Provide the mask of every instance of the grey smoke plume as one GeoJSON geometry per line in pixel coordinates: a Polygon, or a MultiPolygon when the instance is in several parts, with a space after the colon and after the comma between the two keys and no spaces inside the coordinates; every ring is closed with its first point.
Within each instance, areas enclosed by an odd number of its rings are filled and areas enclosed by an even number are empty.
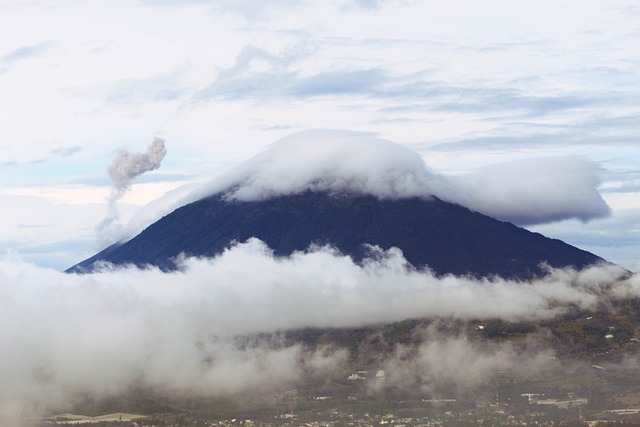
{"type": "Polygon", "coordinates": [[[116,195],[120,195],[128,190],[131,184],[131,180],[145,172],[157,169],[160,167],[162,161],[166,154],[165,142],[162,138],[155,137],[153,141],[144,153],[131,153],[124,149],[119,150],[114,160],[107,170],[113,183],[116,195]]]}
{"type": "Polygon", "coordinates": [[[101,236],[102,243],[112,243],[113,237],[113,228],[119,217],[117,207],[117,203],[122,197],[131,187],[131,181],[136,177],[146,172],[160,168],[161,163],[167,152],[164,139],[155,137],[144,153],[131,153],[125,149],[119,150],[116,155],[108,170],[113,186],[111,192],[108,202],[108,213],[104,220],[98,225],[97,230],[101,236]]]}

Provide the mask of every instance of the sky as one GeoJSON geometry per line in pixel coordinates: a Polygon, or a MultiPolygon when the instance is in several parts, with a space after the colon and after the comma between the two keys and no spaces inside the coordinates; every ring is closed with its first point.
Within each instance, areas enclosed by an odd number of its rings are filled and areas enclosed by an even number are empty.
{"type": "MultiPolygon", "coordinates": [[[[319,2],[297,0],[249,1],[160,0],[68,1],[49,2],[1,0],[0,7],[0,111],[2,135],[0,142],[0,252],[37,265],[62,270],[95,253],[106,243],[98,226],[110,217],[114,187],[108,169],[120,152],[143,153],[156,137],[165,141],[166,153],[159,167],[134,178],[118,200],[116,224],[124,226],[151,202],[180,187],[210,181],[291,134],[322,128],[358,132],[404,146],[419,154],[430,172],[449,177],[476,177],[467,193],[480,195],[479,184],[495,197],[491,182],[525,188],[534,176],[553,178],[537,185],[536,201],[544,202],[544,193],[563,197],[587,179],[609,209],[596,215],[564,215],[543,223],[519,218],[523,226],[590,251],[634,271],[640,268],[640,96],[640,8],[632,0],[515,2],[342,0],[319,2]],[[557,171],[568,165],[585,179],[564,178],[557,171]]],[[[530,209],[522,197],[513,201],[526,214],[530,209]]],[[[475,209],[488,211],[490,206],[466,200],[475,209]]]]}

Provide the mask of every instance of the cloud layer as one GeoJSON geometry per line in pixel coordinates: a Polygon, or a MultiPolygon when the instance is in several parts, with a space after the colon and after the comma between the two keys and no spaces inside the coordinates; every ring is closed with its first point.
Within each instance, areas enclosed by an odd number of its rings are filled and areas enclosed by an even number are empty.
{"type": "Polygon", "coordinates": [[[301,132],[279,140],[268,148],[211,183],[204,191],[208,192],[229,191],[229,198],[241,200],[258,200],[285,194],[295,194],[308,190],[331,191],[350,191],[375,195],[384,198],[420,197],[432,194],[444,181],[428,170],[418,154],[400,145],[362,133],[324,130],[301,132]]]}
{"type": "Polygon", "coordinates": [[[193,194],[189,200],[224,191],[230,199],[245,200],[260,200],[279,195],[295,194],[308,190],[364,193],[386,198],[428,197],[434,195],[448,201],[460,204],[493,217],[521,225],[543,223],[575,218],[584,221],[609,215],[609,208],[597,189],[600,183],[597,165],[581,157],[568,157],[532,159],[489,166],[463,175],[447,176],[430,170],[419,154],[404,146],[363,133],[342,131],[321,130],[300,132],[281,139],[262,152],[211,182],[208,186],[193,194]]]}
{"type": "MultiPolygon", "coordinates": [[[[378,260],[359,265],[329,248],[318,248],[286,258],[275,258],[262,242],[254,240],[233,247],[214,259],[184,259],[182,270],[167,274],[155,269],[117,268],[106,267],[93,275],[70,275],[29,265],[11,258],[0,261],[0,349],[0,421],[25,411],[45,411],[60,407],[82,393],[100,398],[120,392],[136,381],[163,390],[195,393],[210,396],[253,390],[265,390],[293,384],[305,373],[344,367],[345,355],[341,349],[323,348],[311,351],[299,345],[286,345],[274,338],[238,342],[238,337],[272,334],[294,328],[357,326],[422,317],[460,319],[500,318],[507,320],[538,319],[559,315],[568,304],[590,309],[609,299],[640,295],[640,282],[636,276],[622,280],[623,270],[613,267],[596,267],[580,272],[558,270],[535,282],[480,281],[454,277],[435,278],[429,271],[413,271],[396,249],[379,255],[378,260]]],[[[433,336],[415,363],[442,363],[447,358],[434,359],[436,353],[474,346],[462,337],[449,341],[433,336]]],[[[507,356],[490,361],[489,348],[485,362],[488,370],[517,358],[516,350],[500,349],[507,356]]],[[[425,370],[421,387],[459,378],[444,371],[437,377],[425,370]]],[[[402,367],[396,367],[396,378],[402,378],[402,367]]]]}

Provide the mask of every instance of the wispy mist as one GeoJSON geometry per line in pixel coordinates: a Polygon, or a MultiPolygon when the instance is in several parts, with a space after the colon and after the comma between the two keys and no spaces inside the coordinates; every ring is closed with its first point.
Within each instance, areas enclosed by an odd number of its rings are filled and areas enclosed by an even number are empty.
{"type": "Polygon", "coordinates": [[[392,390],[412,390],[428,396],[441,397],[455,397],[480,386],[498,374],[534,376],[544,369],[548,369],[555,358],[555,353],[536,340],[517,344],[511,341],[487,342],[473,340],[464,334],[452,328],[442,328],[436,323],[420,331],[422,343],[417,348],[405,345],[397,346],[393,355],[385,360],[382,365],[385,372],[385,381],[373,383],[371,388],[377,391],[392,390]]]}

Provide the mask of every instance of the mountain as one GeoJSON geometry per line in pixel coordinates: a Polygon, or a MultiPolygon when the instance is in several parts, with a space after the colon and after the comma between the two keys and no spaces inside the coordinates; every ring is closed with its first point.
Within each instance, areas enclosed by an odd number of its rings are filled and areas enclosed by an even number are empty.
{"type": "Polygon", "coordinates": [[[252,237],[262,239],[279,257],[306,249],[312,244],[330,244],[359,262],[371,252],[365,244],[376,245],[384,249],[399,247],[409,263],[418,268],[427,266],[439,275],[450,274],[482,277],[496,275],[506,278],[524,279],[545,274],[541,262],[553,267],[571,266],[581,268],[604,260],[595,255],[562,242],[495,219],[434,197],[428,198],[380,199],[370,195],[306,191],[300,194],[281,196],[259,201],[227,200],[223,194],[217,194],[183,206],[154,223],[129,241],[112,246],[70,268],[69,272],[89,272],[96,261],[106,261],[116,264],[154,265],[166,270],[176,269],[174,258],[182,253],[195,256],[213,256],[220,253],[234,241],[242,242],[252,237]]]}

